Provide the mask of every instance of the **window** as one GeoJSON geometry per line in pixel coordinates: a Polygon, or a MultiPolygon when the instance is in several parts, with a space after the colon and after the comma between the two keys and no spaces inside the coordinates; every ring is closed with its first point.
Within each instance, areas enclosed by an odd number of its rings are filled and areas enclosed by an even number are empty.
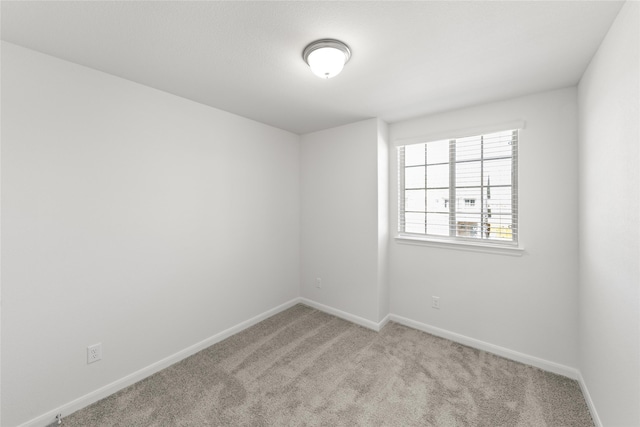
{"type": "Polygon", "coordinates": [[[518,130],[509,130],[489,134],[398,146],[399,178],[399,232],[401,236],[408,237],[480,242],[508,245],[516,245],[518,234],[517,201],[517,152],[518,130]]]}

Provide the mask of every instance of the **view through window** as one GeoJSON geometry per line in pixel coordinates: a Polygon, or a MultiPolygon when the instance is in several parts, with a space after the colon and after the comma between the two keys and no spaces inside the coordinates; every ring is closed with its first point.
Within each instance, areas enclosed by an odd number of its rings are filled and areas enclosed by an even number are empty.
{"type": "Polygon", "coordinates": [[[509,130],[487,134],[408,145],[398,147],[399,175],[399,232],[404,235],[419,235],[458,240],[482,240],[490,242],[513,244],[517,243],[517,152],[518,130],[509,130]]]}

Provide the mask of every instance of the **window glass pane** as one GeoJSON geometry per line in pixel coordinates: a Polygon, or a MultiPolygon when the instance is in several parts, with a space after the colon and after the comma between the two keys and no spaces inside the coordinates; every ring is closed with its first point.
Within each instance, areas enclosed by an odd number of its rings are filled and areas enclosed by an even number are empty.
{"type": "MultiPolygon", "coordinates": [[[[456,163],[456,187],[471,186],[480,186],[481,184],[480,180],[481,174],[481,161],[474,162],[456,163]]],[[[493,184],[493,178],[492,181],[493,184]]]]}
{"type": "Polygon", "coordinates": [[[507,131],[487,135],[483,138],[484,158],[489,159],[493,157],[503,157],[512,156],[512,131],[507,131]]]}
{"type": "Polygon", "coordinates": [[[427,156],[427,164],[448,163],[449,161],[449,140],[439,141],[431,142],[426,144],[427,156]]]}
{"type": "Polygon", "coordinates": [[[405,211],[425,211],[425,190],[405,190],[405,211]]]}
{"type": "Polygon", "coordinates": [[[449,164],[441,165],[427,166],[427,188],[449,188],[449,164]]]}
{"type": "Polygon", "coordinates": [[[488,221],[487,231],[489,232],[489,238],[503,240],[509,240],[509,241],[513,239],[513,223],[511,215],[493,215],[488,221]]]}
{"type": "Polygon", "coordinates": [[[445,189],[446,190],[427,190],[427,210],[430,212],[436,212],[449,213],[449,191],[445,189]]]}
{"type": "Polygon", "coordinates": [[[481,192],[480,187],[474,188],[456,188],[456,211],[460,212],[469,213],[480,213],[482,207],[481,192]]]}
{"type": "Polygon", "coordinates": [[[479,160],[481,157],[480,141],[480,137],[475,136],[473,137],[461,138],[457,139],[455,144],[456,156],[456,161],[469,160],[479,160]]]}
{"type": "Polygon", "coordinates": [[[456,219],[456,235],[459,237],[477,238],[481,238],[481,218],[480,214],[458,213],[456,219]]]}
{"type": "Polygon", "coordinates": [[[425,234],[425,213],[411,213],[407,212],[405,215],[405,232],[410,233],[420,233],[425,234]]]}
{"type": "Polygon", "coordinates": [[[484,168],[485,184],[490,183],[490,185],[511,185],[512,167],[512,160],[510,159],[488,160],[484,162],[484,168]]]}
{"type": "Polygon", "coordinates": [[[405,188],[425,188],[425,166],[417,166],[415,167],[409,167],[405,168],[405,188]]]}
{"type": "Polygon", "coordinates": [[[425,163],[425,144],[418,144],[414,145],[405,146],[405,166],[424,165],[425,163]]]}
{"type": "Polygon", "coordinates": [[[490,213],[495,214],[499,214],[512,213],[512,192],[511,187],[489,187],[484,191],[488,194],[486,203],[490,213]]]}
{"type": "Polygon", "coordinates": [[[427,234],[433,235],[444,236],[449,236],[449,218],[448,214],[432,213],[426,214],[427,220],[427,234]]]}

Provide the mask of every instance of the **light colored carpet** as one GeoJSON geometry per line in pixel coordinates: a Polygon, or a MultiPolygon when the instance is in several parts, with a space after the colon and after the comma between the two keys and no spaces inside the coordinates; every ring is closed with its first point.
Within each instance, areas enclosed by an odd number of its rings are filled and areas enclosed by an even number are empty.
{"type": "Polygon", "coordinates": [[[575,381],[421,332],[392,322],[377,333],[303,305],[297,305],[90,406],[64,418],[63,426],[424,426],[486,426],[585,427],[593,424],[579,386],[575,381]]]}

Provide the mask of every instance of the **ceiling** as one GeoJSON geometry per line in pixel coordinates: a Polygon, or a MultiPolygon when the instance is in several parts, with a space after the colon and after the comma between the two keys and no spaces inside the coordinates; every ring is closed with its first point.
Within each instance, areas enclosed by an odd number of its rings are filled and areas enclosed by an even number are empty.
{"type": "Polygon", "coordinates": [[[619,11],[621,1],[520,1],[328,2],[169,1],[84,1],[54,2],[1,1],[1,39],[302,135],[376,116],[390,122],[576,84],[619,11]],[[352,57],[340,76],[325,81],[313,75],[300,56],[307,43],[322,38],[339,38],[351,47],[352,57]]]}

